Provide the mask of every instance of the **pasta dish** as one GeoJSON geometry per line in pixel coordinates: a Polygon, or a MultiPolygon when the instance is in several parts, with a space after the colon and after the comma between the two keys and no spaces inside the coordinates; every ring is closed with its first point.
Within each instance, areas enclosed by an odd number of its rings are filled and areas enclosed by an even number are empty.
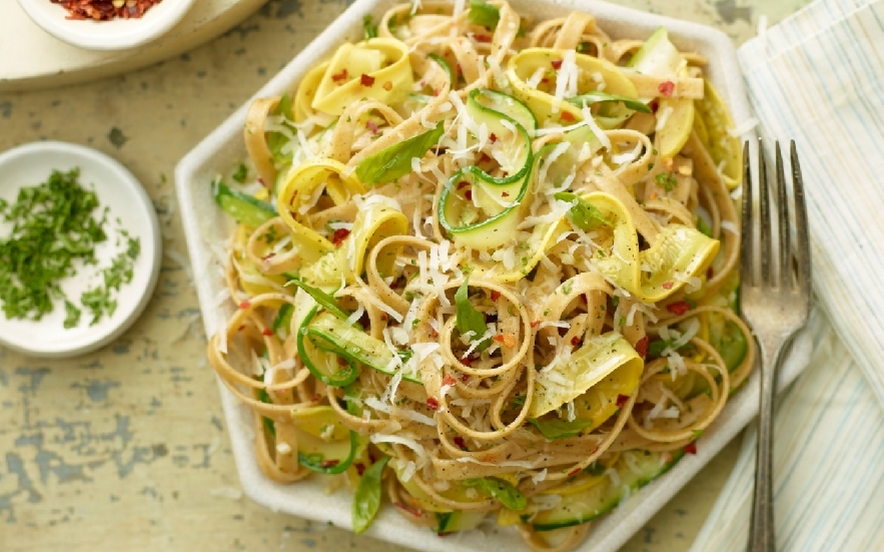
{"type": "Polygon", "coordinates": [[[513,527],[534,550],[569,550],[578,545],[593,521],[697,448],[696,442],[752,370],[755,352],[749,331],[736,313],[739,231],[733,193],[739,186],[740,149],[726,105],[704,75],[703,53],[679,51],[662,27],[648,37],[609,37],[591,14],[575,12],[561,18],[533,21],[502,0],[404,3],[365,23],[364,40],[344,43],[280,96],[256,98],[249,107],[243,133],[248,158],[212,184],[216,202],[236,221],[226,252],[227,292],[237,307],[207,346],[209,361],[227,388],[254,412],[257,460],[266,476],[285,485],[313,476],[353,489],[352,527],[364,532],[380,508],[392,508],[413,523],[443,534],[491,523],[513,527]]]}

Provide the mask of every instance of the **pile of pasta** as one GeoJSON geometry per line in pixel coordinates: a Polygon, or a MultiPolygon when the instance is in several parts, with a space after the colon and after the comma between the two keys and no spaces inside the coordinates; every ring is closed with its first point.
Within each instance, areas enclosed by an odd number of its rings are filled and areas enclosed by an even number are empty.
{"type": "Polygon", "coordinates": [[[444,534],[488,523],[515,526],[532,549],[564,551],[577,545],[594,519],[687,454],[752,369],[755,354],[751,334],[735,312],[739,231],[732,192],[739,186],[740,150],[726,105],[703,75],[704,57],[676,49],[663,28],[646,38],[613,39],[585,12],[537,22],[521,16],[505,1],[423,2],[393,7],[375,25],[367,18],[364,41],[342,44],[283,95],[253,101],[243,133],[249,157],[238,173],[245,192],[232,196],[242,203],[228,249],[227,282],[236,309],[207,347],[211,364],[232,393],[255,412],[257,462],[268,477],[283,484],[323,475],[354,488],[353,527],[362,532],[385,502],[412,522],[444,534]]]}

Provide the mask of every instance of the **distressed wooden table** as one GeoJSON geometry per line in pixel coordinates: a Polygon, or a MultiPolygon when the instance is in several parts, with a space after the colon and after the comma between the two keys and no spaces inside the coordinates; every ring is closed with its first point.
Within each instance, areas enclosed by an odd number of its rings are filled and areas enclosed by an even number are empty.
{"type": "MultiPolygon", "coordinates": [[[[344,0],[272,0],[256,13],[216,39],[196,49],[146,69],[71,87],[0,94],[0,151],[34,140],[51,139],[85,144],[108,153],[129,167],[148,190],[161,220],[165,254],[158,288],[144,315],[121,339],[94,354],[70,360],[37,360],[0,348],[0,551],[211,550],[392,550],[388,545],[329,526],[268,511],[242,496],[224,424],[215,377],[204,358],[204,339],[171,179],[176,162],[245,100],[344,9],[344,0]]],[[[623,548],[624,552],[668,552],[688,549],[732,467],[733,442],[623,548]]],[[[810,0],[618,0],[621,4],[713,25],[727,32],[738,45],[755,34],[760,17],[772,24],[806,4],[810,0]]]]}

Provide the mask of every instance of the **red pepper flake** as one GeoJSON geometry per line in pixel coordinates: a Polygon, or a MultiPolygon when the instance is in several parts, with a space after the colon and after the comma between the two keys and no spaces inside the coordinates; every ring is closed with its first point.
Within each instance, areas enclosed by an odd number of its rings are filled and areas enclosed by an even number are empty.
{"type": "Polygon", "coordinates": [[[627,403],[630,398],[628,395],[618,394],[617,401],[616,399],[616,404],[618,407],[622,407],[623,405],[627,403]]]}
{"type": "Polygon", "coordinates": [[[321,468],[331,468],[337,466],[340,462],[340,460],[336,459],[332,459],[328,460],[324,460],[321,464],[321,468]]]}
{"type": "Polygon", "coordinates": [[[462,450],[467,450],[467,449],[464,438],[462,436],[458,435],[453,438],[453,440],[454,444],[459,448],[462,450]]]}
{"type": "Polygon", "coordinates": [[[530,322],[530,326],[531,328],[535,328],[539,325],[540,321],[538,320],[534,320],[530,322]]]}
{"type": "Polygon", "coordinates": [[[480,460],[484,462],[492,462],[496,460],[496,456],[492,453],[488,453],[480,457],[480,460]]]}
{"type": "Polygon", "coordinates": [[[270,336],[274,335],[274,333],[271,329],[267,328],[266,328],[262,331],[262,335],[266,336],[270,336]]]}
{"type": "Polygon", "coordinates": [[[495,302],[500,298],[501,294],[501,292],[497,290],[492,290],[490,294],[490,296],[491,300],[495,302]]]}
{"type": "Polygon", "coordinates": [[[472,200],[472,193],[470,189],[464,191],[464,196],[466,200],[472,200]]]}
{"type": "Polygon", "coordinates": [[[684,446],[683,449],[685,453],[695,455],[697,452],[697,447],[695,442],[691,442],[684,446]]]}
{"type": "Polygon", "coordinates": [[[553,69],[558,70],[562,67],[563,60],[559,59],[557,60],[553,60],[551,63],[553,69]]]}
{"type": "Polygon", "coordinates": [[[649,341],[649,336],[645,335],[635,343],[634,348],[644,361],[645,357],[646,359],[648,349],[649,341]]]}
{"type": "Polygon", "coordinates": [[[315,394],[311,399],[312,402],[317,403],[321,401],[322,397],[321,395],[317,394],[315,394]]]}
{"type": "Polygon", "coordinates": [[[128,19],[137,19],[142,17],[144,13],[154,5],[162,0],[132,0],[123,3],[118,7],[113,5],[112,0],[51,0],[65,8],[68,12],[67,19],[74,20],[111,20],[115,18],[128,19]]]}
{"type": "Polygon", "coordinates": [[[580,344],[581,340],[580,336],[576,335],[572,337],[571,342],[572,347],[576,347],[580,344]]]}
{"type": "Polygon", "coordinates": [[[240,332],[244,330],[245,328],[245,324],[242,325],[241,325],[237,328],[237,332],[240,332]]]}
{"type": "Polygon", "coordinates": [[[661,284],[661,286],[662,288],[667,290],[672,289],[672,288],[674,285],[674,283],[670,281],[668,281],[661,284]]]}
{"type": "Polygon", "coordinates": [[[359,462],[358,462],[354,464],[354,465],[359,476],[362,476],[366,469],[366,467],[363,463],[359,462]]]}
{"type": "Polygon", "coordinates": [[[394,505],[398,508],[411,515],[419,518],[423,516],[421,511],[406,504],[401,502],[395,502],[394,505]]]}
{"type": "Polygon", "coordinates": [[[446,374],[443,378],[442,383],[443,385],[452,386],[456,385],[457,381],[452,375],[448,374],[446,374]]]}
{"type": "Polygon", "coordinates": [[[508,348],[513,348],[516,344],[516,340],[514,335],[507,333],[494,335],[492,339],[496,342],[500,343],[504,346],[508,348]]]}
{"type": "Polygon", "coordinates": [[[505,198],[509,197],[510,194],[509,193],[504,191],[504,192],[501,193],[501,197],[505,198]]]}
{"type": "Polygon", "coordinates": [[[340,247],[343,242],[350,234],[350,230],[345,228],[339,228],[334,231],[332,238],[332,241],[335,247],[340,247]]]}
{"type": "Polygon", "coordinates": [[[244,300],[239,304],[239,308],[242,309],[246,309],[251,307],[251,305],[250,301],[246,300],[244,300]]]}
{"type": "Polygon", "coordinates": [[[659,103],[657,99],[655,99],[650,102],[649,103],[648,105],[650,109],[653,113],[656,113],[659,107],[659,103]]]}
{"type": "Polygon", "coordinates": [[[486,163],[492,160],[493,159],[484,152],[481,152],[479,156],[478,163],[486,163]]]}
{"type": "Polygon", "coordinates": [[[675,84],[671,81],[666,81],[658,84],[658,91],[665,97],[670,97],[673,93],[675,88],[675,84]]]}
{"type": "Polygon", "coordinates": [[[488,138],[491,143],[495,143],[496,142],[498,138],[495,133],[491,133],[488,138]]]}
{"type": "Polygon", "coordinates": [[[470,183],[467,181],[460,181],[457,185],[457,189],[460,190],[461,190],[466,187],[470,186],[470,183]]]}
{"type": "Polygon", "coordinates": [[[466,382],[470,379],[470,375],[466,373],[465,373],[461,375],[461,380],[462,382],[466,382]]]}
{"type": "Polygon", "coordinates": [[[431,410],[435,411],[439,409],[440,405],[438,400],[434,397],[429,397],[426,402],[427,405],[431,410]]]}
{"type": "Polygon", "coordinates": [[[366,126],[373,134],[377,135],[379,131],[379,129],[376,123],[373,120],[369,120],[366,122],[366,126]]]}
{"type": "Polygon", "coordinates": [[[386,81],[382,86],[383,89],[387,91],[388,91],[392,90],[393,86],[393,83],[390,81],[386,81]]]}
{"type": "Polygon", "coordinates": [[[666,306],[667,311],[678,316],[682,315],[691,310],[691,305],[686,301],[682,300],[670,304],[666,306]]]}
{"type": "Polygon", "coordinates": [[[572,114],[568,111],[563,111],[560,115],[560,119],[564,122],[572,123],[576,121],[576,120],[573,114],[572,114]]]}
{"type": "Polygon", "coordinates": [[[346,68],[343,68],[339,73],[335,74],[331,77],[334,82],[340,82],[348,79],[348,72],[346,68]]]}
{"type": "Polygon", "coordinates": [[[477,34],[473,35],[473,37],[476,42],[483,43],[489,43],[492,41],[492,37],[490,35],[482,34],[477,34]]]}
{"type": "Polygon", "coordinates": [[[373,77],[364,73],[360,75],[360,83],[361,85],[369,87],[373,85],[376,79],[373,77]]]}
{"type": "Polygon", "coordinates": [[[266,188],[267,186],[265,182],[262,177],[258,177],[258,181],[262,186],[266,188]]]}
{"type": "Polygon", "coordinates": [[[714,274],[714,270],[712,267],[708,267],[706,271],[706,276],[707,280],[712,278],[714,274]]]}
{"type": "Polygon", "coordinates": [[[567,474],[568,477],[572,477],[578,475],[582,470],[579,466],[574,468],[570,471],[567,474]]]}

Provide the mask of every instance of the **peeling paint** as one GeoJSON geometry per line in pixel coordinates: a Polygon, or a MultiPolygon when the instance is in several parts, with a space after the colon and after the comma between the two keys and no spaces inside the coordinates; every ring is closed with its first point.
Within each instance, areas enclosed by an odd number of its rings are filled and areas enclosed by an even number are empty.
{"type": "Polygon", "coordinates": [[[729,24],[733,24],[736,20],[741,19],[751,23],[752,9],[748,7],[737,7],[736,0],[719,0],[715,3],[715,7],[719,15],[723,21],[729,24]]]}
{"type": "Polygon", "coordinates": [[[103,401],[107,400],[109,390],[115,388],[120,387],[120,382],[116,381],[111,381],[103,382],[96,380],[90,380],[87,384],[75,383],[70,387],[75,388],[85,389],[88,396],[93,403],[103,402],[103,401]]]}

